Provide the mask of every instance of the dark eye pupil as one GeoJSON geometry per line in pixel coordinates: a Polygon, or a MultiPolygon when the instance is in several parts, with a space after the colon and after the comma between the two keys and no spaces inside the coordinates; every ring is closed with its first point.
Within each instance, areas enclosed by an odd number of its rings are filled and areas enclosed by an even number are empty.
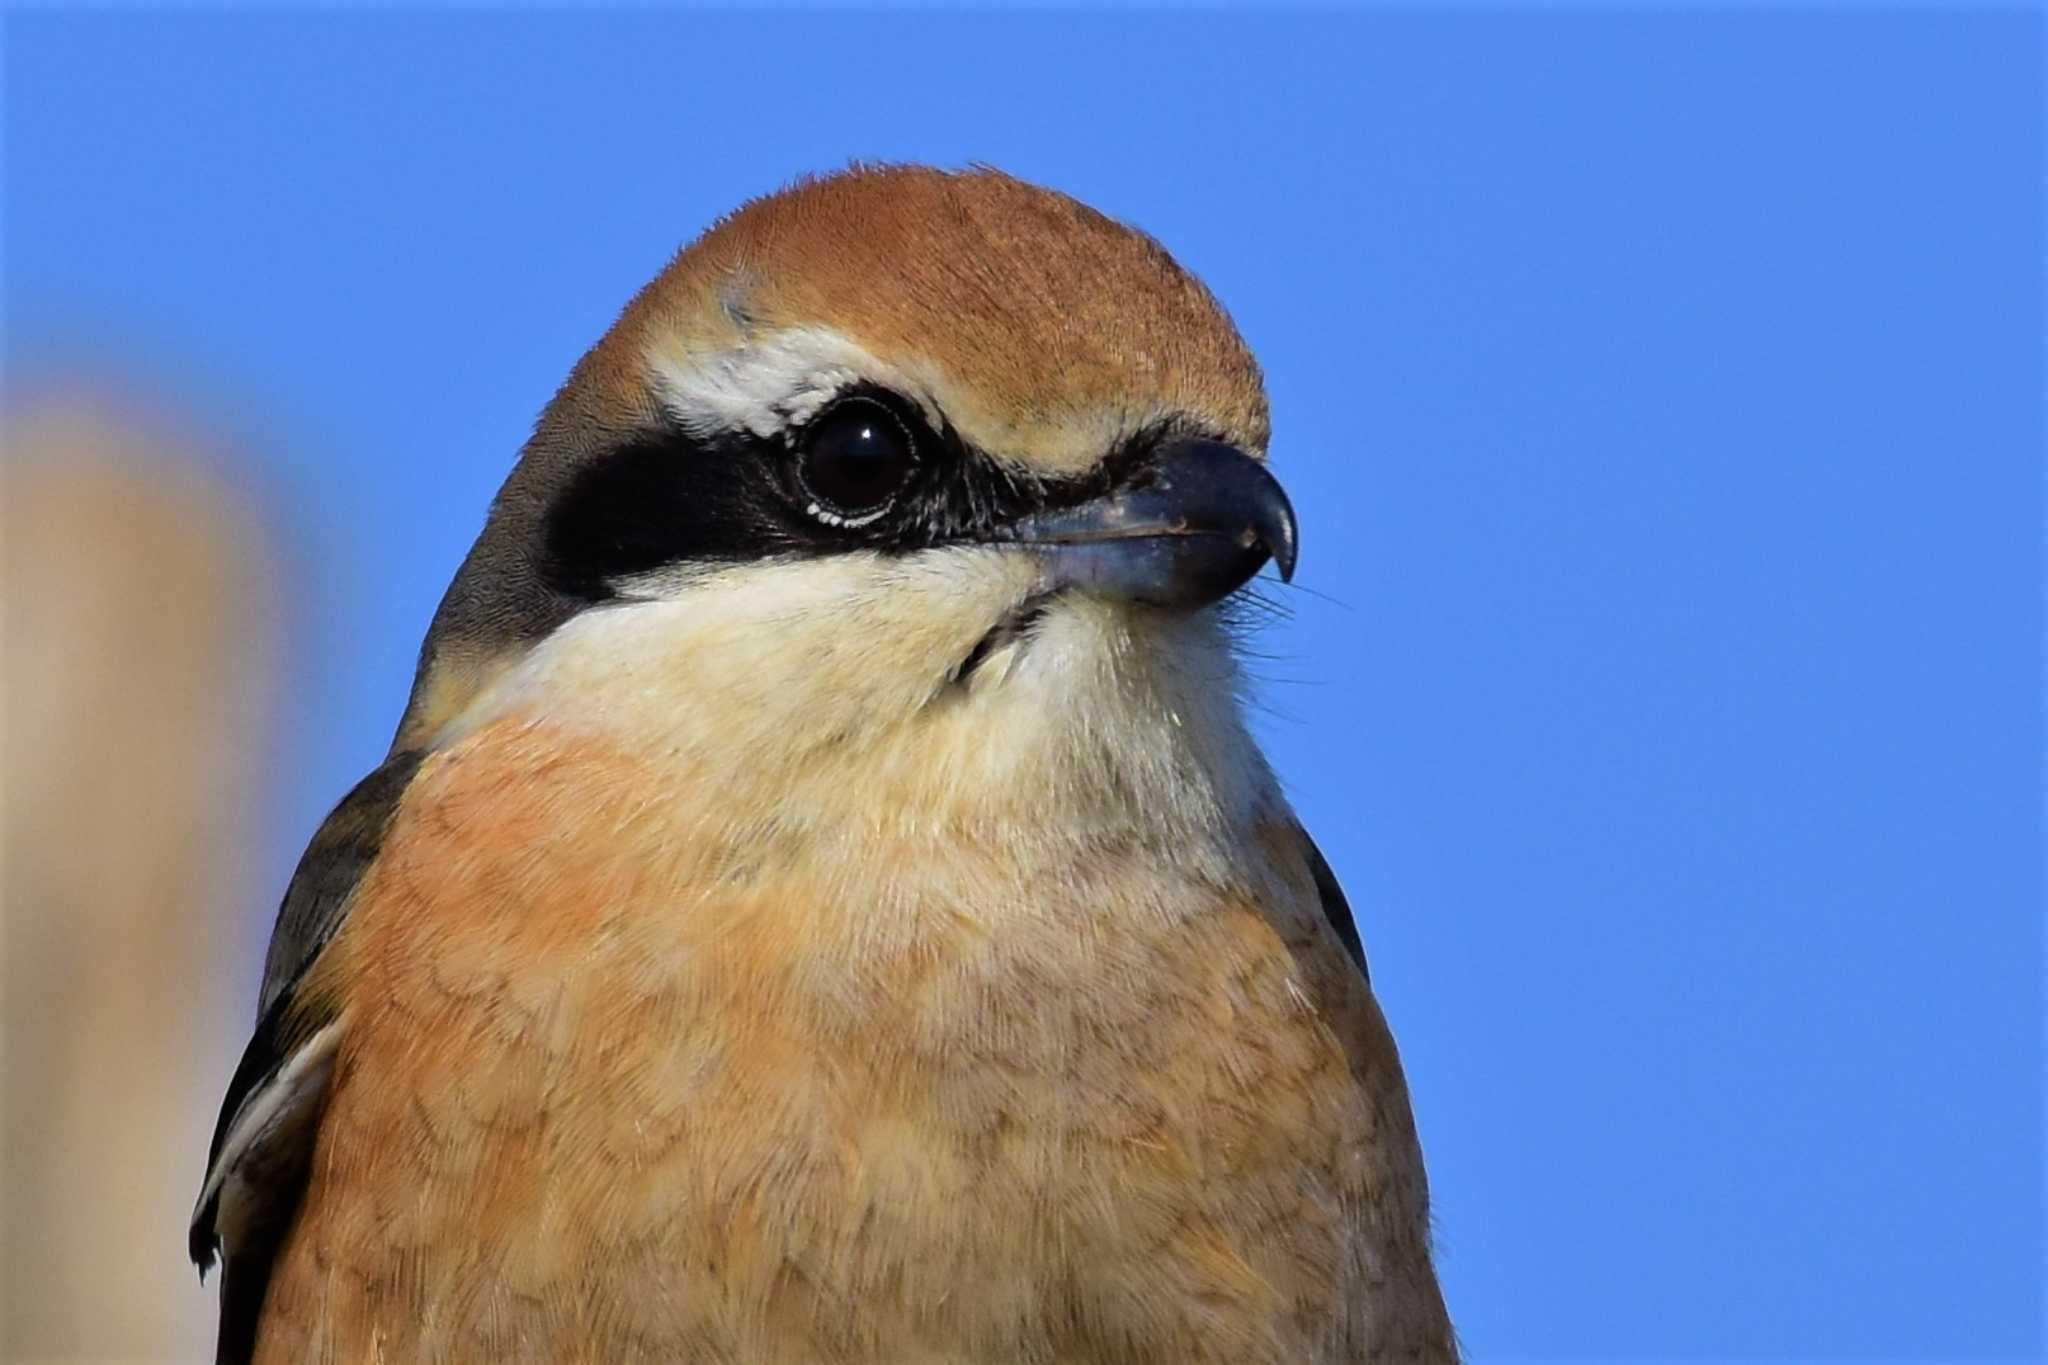
{"type": "Polygon", "coordinates": [[[899,420],[881,404],[857,400],[843,403],[820,418],[804,438],[801,469],[806,488],[826,505],[825,510],[846,513],[868,512],[885,505],[907,482],[915,463],[910,441],[899,420]]]}

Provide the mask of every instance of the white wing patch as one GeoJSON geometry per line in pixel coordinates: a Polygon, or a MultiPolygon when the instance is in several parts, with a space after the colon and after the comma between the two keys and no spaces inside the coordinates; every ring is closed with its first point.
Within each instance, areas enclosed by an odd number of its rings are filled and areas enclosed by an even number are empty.
{"type": "Polygon", "coordinates": [[[235,1115],[198,1198],[195,1222],[203,1218],[210,1201],[219,1199],[212,1226],[223,1247],[232,1254],[249,1222],[267,1216],[276,1170],[304,1161],[311,1144],[311,1129],[322,1109],[342,1033],[341,1020],[324,1026],[290,1055],[272,1076],[249,1095],[235,1115]]]}

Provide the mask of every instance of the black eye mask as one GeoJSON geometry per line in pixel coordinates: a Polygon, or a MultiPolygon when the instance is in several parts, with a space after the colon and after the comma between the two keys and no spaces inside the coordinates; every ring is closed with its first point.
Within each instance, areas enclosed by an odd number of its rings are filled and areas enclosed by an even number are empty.
{"type": "Polygon", "coordinates": [[[617,596],[617,580],[670,565],[833,554],[856,550],[907,553],[951,542],[1000,540],[1000,528],[1023,518],[1079,503],[1141,478],[1167,427],[1132,438],[1085,477],[1057,480],[1034,479],[968,446],[950,428],[934,429],[917,405],[880,386],[863,385],[842,393],[798,429],[766,439],[742,432],[698,439],[678,429],[653,432],[617,447],[581,468],[547,510],[541,526],[540,572],[550,587],[573,598],[597,602],[617,596]]]}

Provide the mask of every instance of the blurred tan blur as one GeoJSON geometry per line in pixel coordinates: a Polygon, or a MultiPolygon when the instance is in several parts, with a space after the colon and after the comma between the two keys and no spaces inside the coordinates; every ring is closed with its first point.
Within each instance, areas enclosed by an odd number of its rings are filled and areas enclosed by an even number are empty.
{"type": "Polygon", "coordinates": [[[0,1045],[5,1045],[0,1129],[0,1358],[7,1360],[210,1360],[214,1285],[202,1289],[184,1254],[185,1225],[217,1103],[245,1018],[240,963],[248,957],[246,861],[275,668],[272,580],[248,510],[208,467],[191,437],[100,399],[74,396],[8,415],[0,528],[0,608],[4,608],[0,774],[0,1045]]]}

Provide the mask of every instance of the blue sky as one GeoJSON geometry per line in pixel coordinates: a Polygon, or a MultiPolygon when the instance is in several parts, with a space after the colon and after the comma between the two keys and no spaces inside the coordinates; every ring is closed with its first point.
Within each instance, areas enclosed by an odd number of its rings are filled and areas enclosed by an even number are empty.
{"type": "Polygon", "coordinates": [[[631,293],[712,216],[794,174],[864,158],[994,162],[1146,227],[1213,285],[1265,362],[1275,407],[1274,461],[1302,513],[1301,590],[1262,640],[1260,735],[1359,910],[1377,986],[1404,1050],[1435,1187],[1446,1290],[1473,1357],[2025,1357],[2043,1350],[2042,503],[2042,24],[2039,12],[1610,11],[1277,14],[9,14],[5,58],[5,360],[14,397],[82,369],[233,427],[244,454],[229,471],[273,517],[294,652],[264,864],[248,889],[248,992],[276,894],[319,815],[384,749],[426,620],[540,405],[631,293]]]}

